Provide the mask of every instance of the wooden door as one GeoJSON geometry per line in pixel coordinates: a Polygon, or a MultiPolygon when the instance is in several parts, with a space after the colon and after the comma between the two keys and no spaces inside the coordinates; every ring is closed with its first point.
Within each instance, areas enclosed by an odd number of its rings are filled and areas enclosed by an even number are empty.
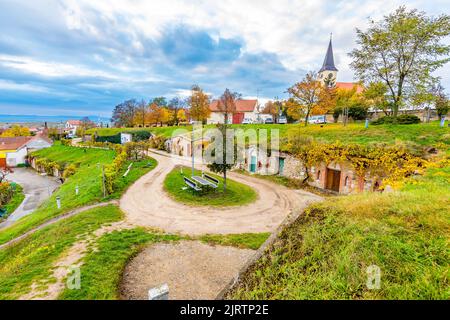
{"type": "Polygon", "coordinates": [[[0,158],[0,168],[6,168],[6,158],[0,158]]]}
{"type": "Polygon", "coordinates": [[[255,156],[251,156],[250,168],[250,172],[255,173],[256,171],[256,158],[255,156]]]}
{"type": "Polygon", "coordinates": [[[244,118],[244,113],[234,113],[232,117],[232,124],[241,124],[244,118]]]}
{"type": "Polygon", "coordinates": [[[337,170],[329,169],[327,169],[326,184],[326,189],[332,190],[338,192],[339,192],[340,182],[341,171],[337,170]]]}

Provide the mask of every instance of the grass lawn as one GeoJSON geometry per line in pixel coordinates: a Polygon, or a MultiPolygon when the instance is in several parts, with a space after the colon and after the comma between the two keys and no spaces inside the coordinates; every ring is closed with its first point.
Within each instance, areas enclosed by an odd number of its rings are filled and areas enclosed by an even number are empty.
{"type": "Polygon", "coordinates": [[[49,226],[37,232],[23,240],[7,248],[0,250],[0,299],[15,299],[28,292],[32,283],[40,280],[44,282],[51,281],[52,267],[55,262],[62,253],[77,241],[80,237],[96,230],[103,224],[114,222],[122,219],[122,212],[116,207],[111,205],[109,206],[96,208],[82,213],[49,226]]]}
{"type": "Polygon", "coordinates": [[[75,163],[78,167],[74,175],[68,178],[55,193],[30,215],[26,216],[7,228],[0,230],[0,244],[10,240],[51,218],[62,214],[75,208],[98,202],[119,198],[125,189],[142,175],[153,169],[156,165],[156,161],[152,159],[134,163],[132,168],[127,177],[121,177],[128,166],[129,162],[125,164],[115,183],[116,189],[114,193],[103,199],[101,179],[101,169],[97,164],[103,165],[111,162],[114,158],[115,152],[111,150],[107,150],[91,148],[81,148],[61,145],[57,144],[49,148],[41,150],[35,153],[36,156],[49,159],[61,163],[75,163]],[[56,202],[57,195],[61,198],[61,209],[57,209],[56,202]],[[75,195],[75,187],[79,185],[79,195],[75,195]],[[147,162],[150,162],[150,166],[146,168],[147,162]]]}
{"type": "MultiPolygon", "coordinates": [[[[231,125],[232,128],[239,129],[267,129],[270,137],[270,130],[275,129],[279,130],[279,134],[282,148],[286,145],[286,139],[289,133],[296,134],[310,135],[319,140],[326,142],[332,142],[339,140],[345,143],[356,143],[365,145],[371,143],[383,142],[393,144],[400,141],[405,142],[411,142],[420,146],[435,146],[442,143],[450,146],[450,130],[447,126],[443,128],[439,127],[439,122],[424,123],[407,125],[370,125],[368,129],[364,129],[364,122],[360,123],[350,123],[345,127],[340,123],[333,123],[322,125],[309,125],[306,127],[302,124],[260,124],[238,125],[231,125]]],[[[143,128],[158,135],[169,138],[175,130],[180,129],[191,130],[191,126],[181,127],[161,127],[143,128]]],[[[96,129],[99,135],[113,135],[125,131],[142,130],[142,128],[104,128],[102,129],[96,129]]],[[[215,127],[212,125],[205,125],[206,129],[215,127]]]]}
{"type": "Polygon", "coordinates": [[[271,233],[266,232],[264,233],[247,233],[239,234],[217,235],[208,234],[199,237],[199,240],[205,243],[212,245],[231,246],[239,248],[256,250],[267,240],[271,233]]]}
{"type": "Polygon", "coordinates": [[[175,130],[180,129],[192,130],[192,126],[180,126],[178,127],[174,126],[170,127],[167,126],[163,127],[159,127],[137,128],[99,128],[91,129],[87,130],[86,134],[94,134],[96,131],[99,136],[110,136],[118,134],[122,132],[146,131],[152,132],[154,134],[163,136],[169,138],[175,130]]]}
{"type": "Polygon", "coordinates": [[[450,167],[429,169],[426,175],[412,180],[399,193],[368,193],[334,198],[312,206],[295,222],[284,230],[275,244],[247,273],[237,289],[229,294],[229,298],[238,299],[443,299],[448,300],[450,296],[448,274],[449,270],[450,254],[448,248],[450,213],[449,187],[450,183],[450,167]],[[366,270],[369,265],[377,265],[381,270],[381,288],[377,290],[369,290],[366,286],[367,277],[366,270]]]}
{"type": "Polygon", "coordinates": [[[18,208],[23,201],[25,197],[24,192],[23,194],[23,189],[20,185],[16,183],[16,188],[14,192],[13,196],[9,202],[5,205],[2,207],[7,210],[6,211],[7,216],[0,218],[0,222],[3,219],[5,219],[18,208]]]}
{"type": "Polygon", "coordinates": [[[81,271],[82,282],[80,290],[71,290],[66,288],[60,295],[58,299],[93,300],[119,299],[119,286],[126,263],[139,252],[144,245],[155,242],[164,241],[172,241],[179,240],[179,236],[148,233],[145,229],[139,228],[129,230],[117,231],[107,234],[99,238],[95,246],[95,251],[91,251],[85,256],[81,271]]]}
{"type": "Polygon", "coordinates": [[[318,140],[326,142],[333,142],[338,140],[344,143],[355,143],[365,145],[372,143],[382,143],[393,144],[397,142],[413,143],[422,146],[436,146],[443,144],[450,145],[450,129],[447,127],[440,128],[438,122],[434,122],[427,124],[395,125],[371,125],[366,130],[363,123],[352,123],[345,127],[340,124],[327,124],[322,127],[319,125],[309,125],[306,128],[298,125],[291,128],[286,133],[311,135],[318,140]]]}
{"type": "MultiPolygon", "coordinates": [[[[182,177],[185,176],[190,177],[191,173],[191,168],[183,167],[183,171],[184,175],[180,173],[180,167],[177,167],[167,175],[164,184],[164,188],[174,200],[190,205],[199,206],[212,206],[219,207],[244,205],[252,202],[257,199],[257,194],[253,189],[248,186],[229,179],[227,179],[227,189],[225,193],[223,191],[223,178],[213,174],[211,175],[219,180],[219,186],[216,191],[212,190],[207,192],[197,192],[189,188],[190,189],[182,190],[186,186],[182,177]]],[[[196,169],[195,174],[200,176],[201,172],[196,169]]]]}

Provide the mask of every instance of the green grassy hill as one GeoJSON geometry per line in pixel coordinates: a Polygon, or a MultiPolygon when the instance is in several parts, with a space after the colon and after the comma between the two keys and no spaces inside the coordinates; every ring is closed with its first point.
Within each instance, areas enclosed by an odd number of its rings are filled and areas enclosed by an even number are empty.
{"type": "MultiPolygon", "coordinates": [[[[392,144],[398,141],[407,142],[423,146],[433,146],[442,143],[450,145],[450,130],[448,127],[440,128],[438,121],[427,124],[397,125],[371,125],[366,130],[363,123],[352,123],[345,127],[341,124],[309,125],[306,127],[302,124],[289,124],[285,125],[275,124],[271,125],[267,124],[231,125],[232,128],[241,129],[253,129],[258,130],[263,129],[267,129],[270,137],[270,130],[275,129],[279,130],[279,134],[283,145],[289,134],[295,134],[310,135],[319,140],[326,142],[332,142],[339,140],[345,143],[353,143],[364,144],[384,142],[392,144]]],[[[166,127],[144,128],[114,128],[92,129],[87,132],[92,133],[96,132],[100,135],[113,135],[120,132],[129,131],[147,130],[157,135],[161,135],[168,138],[172,135],[175,130],[184,129],[191,130],[190,126],[185,127],[166,127]]],[[[215,127],[207,124],[206,129],[215,127]]]]}
{"type": "Polygon", "coordinates": [[[156,166],[156,161],[152,159],[146,160],[139,162],[134,162],[132,169],[127,177],[122,176],[130,162],[125,163],[115,184],[116,188],[113,194],[103,198],[102,185],[102,166],[111,163],[115,156],[114,150],[109,150],[90,148],[80,148],[55,144],[54,146],[35,152],[33,155],[39,158],[44,158],[61,164],[75,164],[77,168],[74,174],[67,179],[58,190],[31,214],[24,217],[12,225],[4,229],[0,230],[0,244],[8,241],[22,234],[36,226],[54,217],[69,211],[75,208],[98,202],[119,198],[123,191],[138,178],[152,169],[156,166]],[[61,207],[59,210],[56,204],[56,197],[61,197],[61,207]],[[76,195],[75,189],[78,185],[80,194],[76,195]]]}
{"type": "Polygon", "coordinates": [[[348,196],[328,198],[325,202],[311,206],[300,218],[282,232],[279,238],[270,249],[245,275],[235,290],[229,294],[228,298],[235,299],[441,299],[448,300],[450,296],[448,276],[449,272],[450,254],[448,249],[450,230],[450,165],[429,170],[425,176],[411,180],[400,192],[390,193],[366,193],[348,196]],[[367,278],[367,266],[376,265],[381,269],[381,286],[379,290],[370,289],[366,286],[367,278]]]}

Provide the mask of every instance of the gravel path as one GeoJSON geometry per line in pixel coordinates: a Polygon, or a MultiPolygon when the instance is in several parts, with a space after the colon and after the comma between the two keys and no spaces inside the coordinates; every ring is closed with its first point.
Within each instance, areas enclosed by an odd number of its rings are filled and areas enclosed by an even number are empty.
{"type": "Polygon", "coordinates": [[[251,256],[255,254],[255,251],[221,246],[210,246],[197,241],[182,241],[176,244],[166,243],[160,243],[149,246],[130,262],[125,269],[121,287],[121,299],[143,300],[148,299],[148,289],[166,283],[169,287],[169,299],[184,299],[188,300],[197,299],[214,299],[227,283],[234,278],[240,269],[251,256]]]}

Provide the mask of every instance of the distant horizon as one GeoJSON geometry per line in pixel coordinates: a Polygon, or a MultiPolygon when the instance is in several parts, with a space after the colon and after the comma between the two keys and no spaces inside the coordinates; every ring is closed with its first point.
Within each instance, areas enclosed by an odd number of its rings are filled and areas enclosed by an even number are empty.
{"type": "Polygon", "coordinates": [[[102,122],[110,122],[110,117],[101,116],[95,115],[86,115],[82,116],[76,115],[39,115],[27,114],[23,115],[17,114],[0,114],[0,123],[18,123],[41,122],[64,122],[70,119],[74,119],[77,120],[86,117],[95,122],[99,120],[102,122]]]}

